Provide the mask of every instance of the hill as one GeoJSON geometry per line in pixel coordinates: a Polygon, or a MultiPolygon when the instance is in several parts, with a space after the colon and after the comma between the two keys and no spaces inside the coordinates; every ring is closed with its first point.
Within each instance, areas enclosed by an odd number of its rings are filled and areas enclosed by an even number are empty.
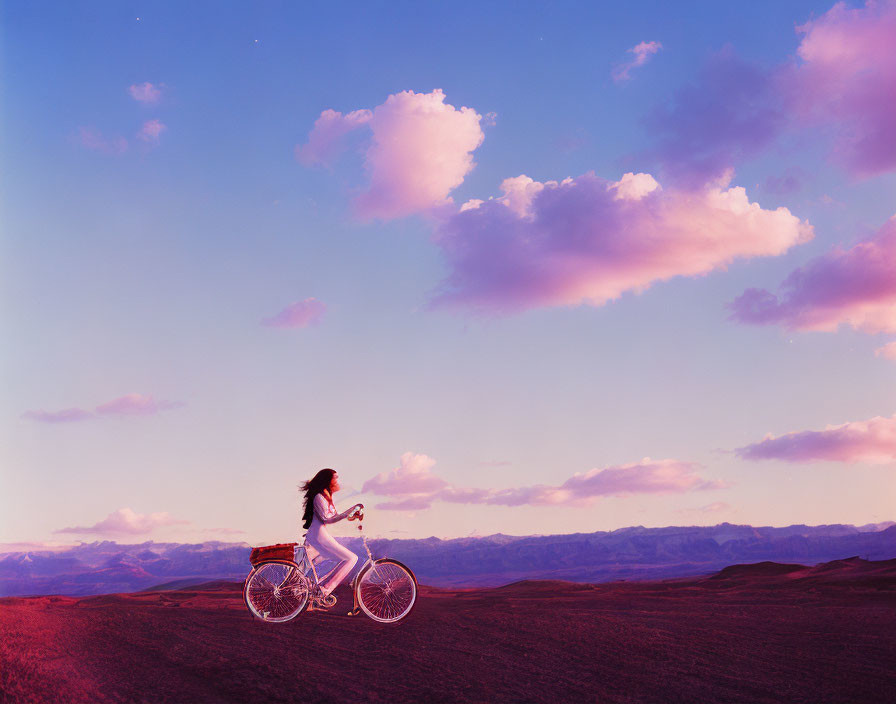
{"type": "MultiPolygon", "coordinates": [[[[390,627],[339,611],[304,614],[286,624],[267,624],[251,617],[242,601],[239,583],[218,582],[178,591],[74,597],[9,598],[0,600],[0,696],[4,702],[243,702],[247,701],[534,702],[699,702],[880,704],[896,692],[896,561],[873,562],[852,558],[809,568],[768,564],[736,566],[710,578],[594,585],[556,581],[522,581],[498,588],[457,590],[422,587],[418,605],[407,620],[390,627]]],[[[339,588],[340,604],[351,603],[346,588],[339,588]]]]}

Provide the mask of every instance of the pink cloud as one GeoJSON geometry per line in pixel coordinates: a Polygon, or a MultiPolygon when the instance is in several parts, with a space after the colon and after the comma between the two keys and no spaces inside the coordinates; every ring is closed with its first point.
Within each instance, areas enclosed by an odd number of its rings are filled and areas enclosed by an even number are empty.
{"type": "Polygon", "coordinates": [[[155,145],[159,144],[161,134],[168,128],[164,124],[157,119],[152,119],[145,122],[137,134],[138,138],[145,142],[155,145]]]}
{"type": "Polygon", "coordinates": [[[318,324],[322,319],[326,311],[326,305],[314,298],[307,298],[301,301],[290,304],[276,315],[263,320],[262,324],[269,327],[284,328],[302,328],[318,324]]]}
{"type": "Polygon", "coordinates": [[[834,137],[834,156],[856,175],[868,176],[896,169],[896,53],[891,49],[896,30],[896,1],[868,1],[864,7],[852,8],[841,2],[834,5],[827,13],[796,28],[801,38],[792,59],[770,69],[741,60],[729,46],[708,60],[692,84],[684,87],[651,114],[646,123],[658,142],[653,154],[661,160],[665,172],[680,182],[695,185],[715,176],[730,166],[757,155],[782,134],[811,126],[825,127],[834,137]]]}
{"type": "MultiPolygon", "coordinates": [[[[562,488],[543,485],[512,488],[496,490],[489,490],[481,501],[477,499],[464,503],[484,503],[493,505],[514,506],[530,505],[531,506],[567,504],[578,498],[574,493],[562,488]]],[[[453,500],[457,502],[457,496],[453,500]]]]}
{"type": "Polygon", "coordinates": [[[65,423],[96,419],[103,416],[128,416],[153,415],[162,411],[183,407],[185,403],[160,400],[156,401],[152,396],[132,393],[97,406],[94,411],[78,408],[71,408],[58,411],[30,410],[22,414],[23,418],[46,423],[65,423]]]}
{"type": "Polygon", "coordinates": [[[872,175],[896,168],[896,52],[893,47],[896,30],[896,3],[892,0],[869,0],[863,8],[851,8],[839,1],[824,15],[797,28],[803,37],[797,51],[802,64],[797,67],[793,98],[805,119],[838,124],[837,153],[850,169],[862,175],[872,175]]]}
{"type": "Polygon", "coordinates": [[[355,206],[361,217],[389,219],[431,210],[450,202],[449,193],[463,182],[465,176],[474,166],[472,153],[485,139],[480,124],[481,117],[475,110],[465,107],[458,109],[446,103],[444,93],[437,89],[425,95],[406,91],[388,97],[385,103],[374,109],[370,125],[373,132],[373,142],[367,153],[366,162],[370,175],[370,188],[356,198],[355,206]]]}
{"type": "Polygon", "coordinates": [[[805,176],[801,169],[789,168],[780,175],[773,175],[766,177],[763,184],[763,188],[766,192],[781,196],[790,196],[798,192],[802,189],[803,183],[805,176]]]}
{"type": "Polygon", "coordinates": [[[128,143],[126,139],[122,137],[106,137],[101,133],[93,128],[81,127],[79,130],[79,141],[82,146],[93,151],[97,151],[105,154],[118,155],[124,153],[128,147],[128,143]]]}
{"type": "Polygon", "coordinates": [[[46,411],[42,410],[30,411],[26,411],[21,417],[45,423],[60,423],[77,422],[90,419],[94,417],[91,412],[83,409],[75,408],[71,408],[58,411],[46,411]]]}
{"type": "Polygon", "coordinates": [[[128,508],[123,508],[109,514],[105,519],[91,526],[77,526],[58,529],[54,533],[68,533],[102,535],[141,535],[150,533],[158,528],[175,525],[187,525],[190,521],[173,519],[167,512],[148,514],[139,514],[128,508]]]}
{"type": "Polygon", "coordinates": [[[128,90],[129,94],[138,102],[151,104],[158,102],[161,96],[161,86],[153,84],[149,82],[131,85],[128,90]]]}
{"type": "Polygon", "coordinates": [[[787,114],[782,96],[782,82],[787,71],[786,67],[768,69],[743,60],[729,46],[708,58],[693,82],[680,88],[673,97],[656,107],[647,117],[646,125],[658,144],[651,153],[662,163],[664,175],[678,183],[692,188],[718,177],[733,165],[755,156],[771,143],[787,125],[787,114]]]}
{"type": "Polygon", "coordinates": [[[724,511],[731,509],[731,505],[727,503],[723,502],[715,502],[701,507],[698,509],[705,513],[714,513],[724,511]]]}
{"type": "Polygon", "coordinates": [[[154,415],[163,411],[180,408],[186,405],[181,402],[174,402],[162,400],[156,400],[150,395],[143,395],[135,393],[131,393],[95,407],[96,413],[100,415],[129,416],[135,416],[154,415]]]}
{"type": "Polygon", "coordinates": [[[730,504],[723,502],[715,502],[702,506],[693,508],[681,509],[678,513],[687,514],[695,514],[700,515],[715,514],[730,511],[732,507],[730,504]]]}
{"type": "Polygon", "coordinates": [[[529,486],[501,489],[461,488],[449,486],[433,495],[432,498],[451,503],[470,504],[485,504],[511,506],[532,505],[552,505],[572,503],[579,506],[575,493],[563,488],[544,485],[529,486]]]}
{"type": "Polygon", "coordinates": [[[600,469],[593,469],[588,472],[574,475],[563,484],[562,488],[580,497],[611,495],[617,496],[635,493],[679,493],[692,490],[725,488],[723,484],[702,479],[697,472],[697,464],[668,459],[653,461],[648,457],[638,463],[600,469]]]}
{"type": "Polygon", "coordinates": [[[514,312],[542,306],[587,304],[599,306],[628,292],[641,292],[656,282],[679,276],[697,276],[724,268],[736,258],[778,255],[813,237],[812,227],[783,208],[765,210],[748,199],[744,189],[719,183],[695,190],[663,189],[650,174],[625,174],[618,182],[610,182],[589,173],[577,178],[541,183],[524,176],[503,181],[504,196],[486,201],[470,201],[439,225],[434,238],[450,264],[450,274],[435,291],[431,306],[459,305],[496,312],[514,312]]]}
{"type": "Polygon", "coordinates": [[[417,454],[406,452],[401,456],[399,466],[390,471],[381,473],[364,483],[361,492],[393,496],[403,496],[417,494],[431,494],[447,486],[446,482],[432,473],[431,469],[435,464],[435,460],[424,454],[417,454]]]}
{"type": "Polygon", "coordinates": [[[875,350],[875,356],[884,358],[896,361],[896,341],[893,341],[875,350]]]}
{"type": "Polygon", "coordinates": [[[858,462],[878,464],[888,464],[896,461],[896,415],[888,418],[878,416],[866,421],[849,422],[838,426],[827,426],[824,430],[793,432],[778,436],[769,434],[761,441],[735,450],[736,454],[743,459],[754,460],[774,459],[792,462],[833,461],[852,463],[858,462]]]}
{"type": "Polygon", "coordinates": [[[485,503],[492,494],[492,490],[481,488],[462,488],[446,485],[443,489],[433,494],[432,498],[451,503],[474,504],[485,503]]]}
{"type": "Polygon", "coordinates": [[[474,166],[472,153],[482,143],[484,136],[480,123],[483,117],[468,107],[457,108],[445,102],[445,93],[437,89],[427,94],[406,91],[389,96],[385,102],[372,110],[358,110],[346,115],[330,110],[324,111],[315,124],[307,143],[296,148],[297,158],[304,163],[330,163],[339,152],[345,134],[362,126],[370,128],[370,143],[364,157],[370,184],[355,198],[354,207],[359,217],[389,219],[433,210],[451,204],[449,193],[462,183],[466,175],[474,166]]]}
{"type": "Polygon", "coordinates": [[[732,319],[749,324],[781,324],[790,329],[825,331],[834,331],[843,324],[868,333],[896,332],[896,216],[884,224],[874,236],[846,250],[838,248],[811,260],[806,265],[795,270],[782,282],[780,296],[763,289],[749,289],[729,304],[732,319]]]}
{"type": "Polygon", "coordinates": [[[427,496],[413,496],[395,501],[382,502],[376,505],[376,509],[389,510],[423,510],[431,508],[432,498],[427,496]]]}
{"type": "Polygon", "coordinates": [[[627,51],[634,55],[630,61],[615,66],[611,74],[614,81],[618,82],[625,81],[630,79],[630,71],[635,68],[644,65],[655,54],[662,48],[662,43],[655,41],[647,42],[643,41],[627,51]]]}
{"type": "Polygon", "coordinates": [[[454,487],[431,472],[434,460],[428,456],[404,453],[400,468],[381,474],[365,483],[362,492],[396,497],[396,500],[376,505],[382,510],[411,510],[426,509],[435,501],[464,504],[481,504],[511,506],[567,505],[581,507],[591,505],[597,497],[652,493],[678,493],[726,488],[727,484],[702,478],[698,473],[698,465],[669,459],[654,461],[647,457],[638,463],[597,469],[573,475],[560,486],[540,485],[500,489],[454,487]]]}
{"type": "Polygon", "coordinates": [[[698,510],[704,513],[716,513],[724,511],[727,511],[731,509],[731,505],[727,503],[723,502],[714,502],[707,505],[698,508],[698,510]]]}
{"type": "Polygon", "coordinates": [[[346,134],[361,127],[370,122],[373,113],[369,110],[364,109],[351,112],[345,115],[332,109],[328,109],[323,111],[316,121],[305,145],[298,145],[295,149],[295,156],[302,163],[308,166],[319,164],[330,166],[343,149],[343,139],[346,134]]]}

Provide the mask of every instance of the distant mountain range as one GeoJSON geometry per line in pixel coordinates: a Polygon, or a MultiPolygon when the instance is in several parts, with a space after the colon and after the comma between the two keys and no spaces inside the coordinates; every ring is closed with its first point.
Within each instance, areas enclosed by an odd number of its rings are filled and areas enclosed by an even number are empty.
{"type": "MultiPolygon", "coordinates": [[[[447,587],[497,586],[523,579],[560,579],[582,582],[667,579],[712,573],[732,564],[771,561],[810,565],[855,556],[871,560],[896,559],[896,524],[890,522],[857,527],[849,525],[758,527],[725,523],[710,527],[623,528],[616,531],[544,536],[508,536],[503,534],[445,540],[433,537],[425,539],[370,540],[373,555],[394,557],[411,567],[422,584],[447,587]]],[[[155,587],[180,588],[214,579],[243,580],[250,569],[248,544],[218,542],[183,544],[147,542],[133,546],[106,541],[82,544],[62,550],[0,553],[0,596],[57,594],[74,596],[136,591],[155,587]]],[[[359,537],[339,540],[361,556],[364,551],[359,537]]]]}

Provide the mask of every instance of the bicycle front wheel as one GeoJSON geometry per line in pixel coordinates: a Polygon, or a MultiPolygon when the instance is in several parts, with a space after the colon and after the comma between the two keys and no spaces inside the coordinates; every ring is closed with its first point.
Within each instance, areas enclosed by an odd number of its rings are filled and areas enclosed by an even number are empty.
{"type": "Polygon", "coordinates": [[[310,590],[308,582],[294,563],[283,561],[272,561],[262,563],[255,567],[247,578],[244,588],[244,598],[248,608],[255,616],[262,620],[275,623],[288,621],[298,615],[307,606],[310,590]]]}
{"type": "Polygon", "coordinates": [[[356,585],[356,599],[362,611],[370,618],[381,623],[394,623],[406,617],[415,605],[417,596],[417,582],[412,572],[398,561],[390,559],[381,559],[370,565],[359,575],[356,585]]]}

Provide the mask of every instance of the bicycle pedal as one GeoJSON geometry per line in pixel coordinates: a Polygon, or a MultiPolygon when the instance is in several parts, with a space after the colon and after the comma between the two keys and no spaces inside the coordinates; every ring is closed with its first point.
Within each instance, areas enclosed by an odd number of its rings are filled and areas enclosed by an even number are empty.
{"type": "Polygon", "coordinates": [[[335,605],[337,601],[336,596],[328,595],[314,598],[312,602],[313,607],[317,607],[321,609],[326,609],[330,608],[335,605]]]}

